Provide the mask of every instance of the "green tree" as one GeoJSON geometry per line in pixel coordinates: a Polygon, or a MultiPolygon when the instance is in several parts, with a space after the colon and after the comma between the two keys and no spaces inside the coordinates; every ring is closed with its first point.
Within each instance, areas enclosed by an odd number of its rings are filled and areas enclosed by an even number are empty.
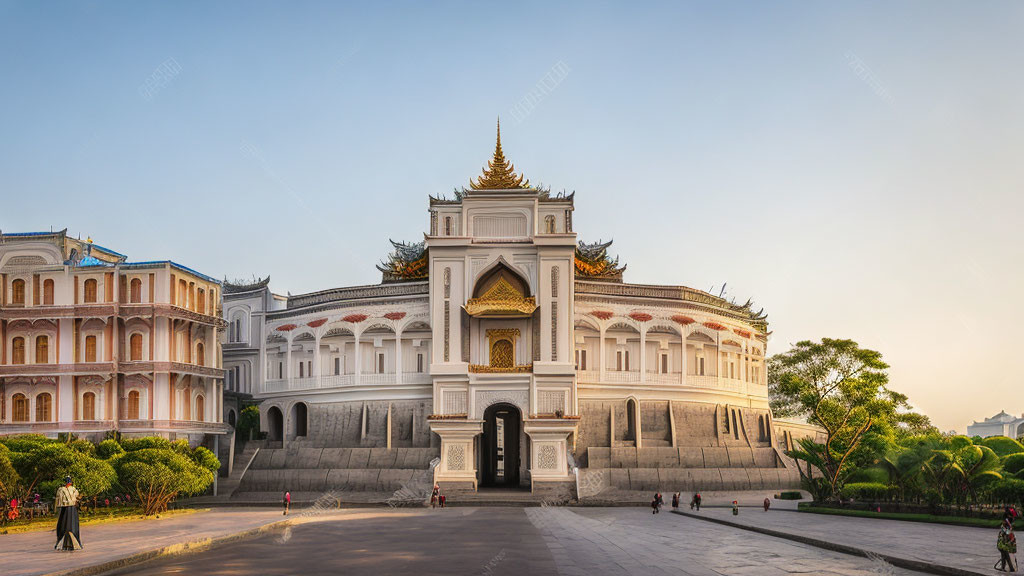
{"type": "MultiPolygon", "coordinates": [[[[772,356],[772,365],[776,372],[775,399],[794,413],[807,415],[808,421],[824,429],[825,441],[820,451],[812,453],[805,444],[802,450],[791,451],[791,456],[813,463],[828,483],[831,497],[837,497],[843,482],[866,441],[878,449],[885,443],[877,438],[891,433],[900,422],[909,419],[900,412],[910,413],[906,396],[887,389],[887,366],[879,352],[861,348],[853,340],[826,339],[820,342],[800,341],[788,352],[772,356]]],[[[860,454],[865,465],[875,457],[869,449],[860,454]]],[[[908,418],[916,422],[920,418],[908,418]]]]}
{"type": "Polygon", "coordinates": [[[143,509],[144,514],[149,515],[164,511],[173,499],[182,494],[199,494],[206,490],[215,479],[212,471],[196,463],[192,458],[173,449],[163,448],[146,448],[128,452],[117,459],[116,464],[120,485],[133,494],[143,509]]]}
{"type": "Polygon", "coordinates": [[[20,483],[20,477],[14,467],[9,457],[9,450],[0,444],[0,496],[7,498],[18,494],[17,490],[20,483]]]}
{"type": "Polygon", "coordinates": [[[36,491],[49,495],[54,494],[57,487],[61,485],[65,476],[71,476],[82,497],[86,498],[98,495],[110,489],[116,480],[116,475],[110,464],[79,451],[63,443],[54,443],[32,451],[25,460],[25,472],[19,471],[20,475],[31,483],[26,487],[29,492],[38,483],[36,491]]]}
{"type": "Polygon", "coordinates": [[[253,439],[254,434],[260,430],[260,415],[258,406],[253,405],[245,407],[241,412],[236,427],[236,431],[239,438],[245,441],[253,439]]]}

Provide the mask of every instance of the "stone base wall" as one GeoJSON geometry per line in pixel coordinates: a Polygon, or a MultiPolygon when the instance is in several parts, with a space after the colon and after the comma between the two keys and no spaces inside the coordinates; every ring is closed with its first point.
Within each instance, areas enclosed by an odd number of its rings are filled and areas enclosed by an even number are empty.
{"type": "Polygon", "coordinates": [[[369,401],[362,402],[328,403],[322,404],[308,403],[308,433],[306,437],[296,439],[305,446],[318,447],[386,447],[388,443],[388,410],[390,405],[391,413],[390,439],[392,447],[427,447],[439,445],[428,427],[427,418],[432,412],[432,401],[403,401],[397,402],[369,401]]]}
{"type": "Polygon", "coordinates": [[[322,448],[293,447],[286,449],[263,449],[257,455],[243,478],[236,494],[251,492],[316,492],[341,491],[393,492],[410,487],[428,486],[434,481],[429,462],[439,456],[439,450],[432,448],[322,448]]]}
{"type": "Polygon", "coordinates": [[[757,468],[726,468],[704,469],[666,468],[632,468],[628,469],[609,469],[609,484],[613,489],[669,493],[678,492],[736,490],[765,490],[796,489],[800,487],[800,479],[797,471],[784,468],[773,469],[757,468]]]}

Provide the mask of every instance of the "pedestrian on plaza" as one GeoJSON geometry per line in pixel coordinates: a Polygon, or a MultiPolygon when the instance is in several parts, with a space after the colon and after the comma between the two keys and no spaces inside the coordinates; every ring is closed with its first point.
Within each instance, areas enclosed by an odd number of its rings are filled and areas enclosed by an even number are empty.
{"type": "Polygon", "coordinates": [[[445,508],[446,506],[446,495],[439,491],[439,498],[438,496],[440,508],[445,508]]]}
{"type": "Polygon", "coordinates": [[[771,501],[767,496],[764,500],[763,505],[765,513],[766,512],[768,512],[771,505],[771,501]]]}
{"type": "Polygon", "coordinates": [[[702,499],[701,495],[698,491],[695,495],[694,500],[695,498],[696,511],[700,512],[700,508],[702,499]]]}
{"type": "Polygon", "coordinates": [[[289,491],[285,491],[283,499],[283,506],[284,510],[283,515],[287,515],[290,508],[291,496],[289,491]]]}
{"type": "Polygon", "coordinates": [[[431,508],[435,508],[438,503],[440,492],[439,485],[435,483],[432,490],[430,502],[431,508]]]}
{"type": "Polygon", "coordinates": [[[1019,514],[1015,507],[1011,505],[1007,505],[1004,509],[1004,513],[1003,518],[1004,521],[1008,520],[1012,524],[1014,523],[1019,514]]]}
{"type": "Polygon", "coordinates": [[[1008,520],[1003,520],[997,540],[997,548],[1000,553],[1000,560],[994,565],[994,569],[1001,571],[1016,572],[1015,558],[1012,556],[1016,554],[1016,539],[1014,534],[1012,521],[1008,520]]]}
{"type": "Polygon", "coordinates": [[[732,500],[732,513],[735,517],[739,513],[738,506],[738,501],[734,500],[733,502],[732,500]]]}
{"type": "Polygon", "coordinates": [[[664,500],[662,495],[660,492],[656,492],[656,497],[658,504],[659,513],[664,504],[664,500]]]}
{"type": "Polygon", "coordinates": [[[63,484],[56,492],[54,506],[60,510],[56,530],[57,539],[54,549],[70,551],[82,549],[80,534],[78,510],[76,506],[79,500],[79,492],[73,485],[71,476],[66,476],[63,484]]]}
{"type": "Polygon", "coordinates": [[[651,504],[652,510],[652,514],[656,514],[659,512],[658,509],[658,502],[656,497],[652,499],[651,504]]]}
{"type": "Polygon", "coordinates": [[[677,492],[673,494],[672,501],[672,505],[673,509],[677,509],[679,508],[680,498],[680,494],[681,493],[677,492]]]}

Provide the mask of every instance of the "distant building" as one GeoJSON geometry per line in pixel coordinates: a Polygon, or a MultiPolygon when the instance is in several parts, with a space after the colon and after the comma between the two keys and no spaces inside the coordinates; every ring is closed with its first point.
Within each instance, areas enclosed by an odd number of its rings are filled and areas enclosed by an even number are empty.
{"type": "Polygon", "coordinates": [[[1006,436],[1012,438],[1017,438],[1024,435],[1024,416],[1014,416],[1002,411],[993,417],[987,418],[980,422],[976,421],[967,427],[967,436],[979,436],[983,437],[998,436],[1006,436]]]}
{"type": "Polygon", "coordinates": [[[187,438],[192,444],[213,444],[216,438],[232,430],[221,421],[223,377],[217,333],[225,324],[220,317],[221,282],[171,261],[128,262],[126,256],[92,243],[68,237],[65,231],[34,233],[0,233],[0,434],[38,433],[53,437],[64,431],[98,439],[111,430],[128,435],[159,435],[171,438],[187,438]]]}

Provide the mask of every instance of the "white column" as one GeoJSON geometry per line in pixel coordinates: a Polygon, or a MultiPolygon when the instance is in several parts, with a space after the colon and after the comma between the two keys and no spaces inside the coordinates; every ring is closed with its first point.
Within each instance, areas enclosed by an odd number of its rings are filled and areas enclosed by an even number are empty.
{"type": "Polygon", "coordinates": [[[646,363],[647,358],[646,351],[646,327],[641,325],[640,334],[640,382],[642,383],[646,382],[647,377],[646,372],[646,363]]]}
{"type": "Polygon", "coordinates": [[[687,349],[687,329],[683,327],[680,331],[682,340],[681,347],[681,351],[682,355],[681,360],[681,377],[680,384],[685,387],[687,383],[687,369],[688,371],[687,362],[688,358],[687,349]]]}
{"type": "Polygon", "coordinates": [[[314,334],[314,343],[312,365],[312,372],[311,376],[315,378],[318,382],[321,374],[320,344],[321,338],[319,334],[314,334]]]}
{"type": "Polygon", "coordinates": [[[361,361],[360,338],[358,333],[356,333],[354,341],[354,359],[355,373],[354,384],[358,386],[361,382],[361,376],[362,370],[361,365],[361,361]]]}
{"type": "Polygon", "coordinates": [[[599,363],[600,381],[604,383],[606,374],[606,354],[605,347],[606,349],[605,336],[605,329],[602,325],[599,335],[599,363]]]}
{"type": "Polygon", "coordinates": [[[402,365],[403,359],[401,341],[401,332],[396,332],[395,342],[396,344],[396,356],[395,363],[396,383],[400,385],[403,381],[403,374],[402,365]]]}
{"type": "Polygon", "coordinates": [[[285,379],[290,380],[292,375],[292,363],[291,359],[292,353],[292,341],[290,333],[286,341],[286,350],[285,373],[284,375],[285,379]]]}

